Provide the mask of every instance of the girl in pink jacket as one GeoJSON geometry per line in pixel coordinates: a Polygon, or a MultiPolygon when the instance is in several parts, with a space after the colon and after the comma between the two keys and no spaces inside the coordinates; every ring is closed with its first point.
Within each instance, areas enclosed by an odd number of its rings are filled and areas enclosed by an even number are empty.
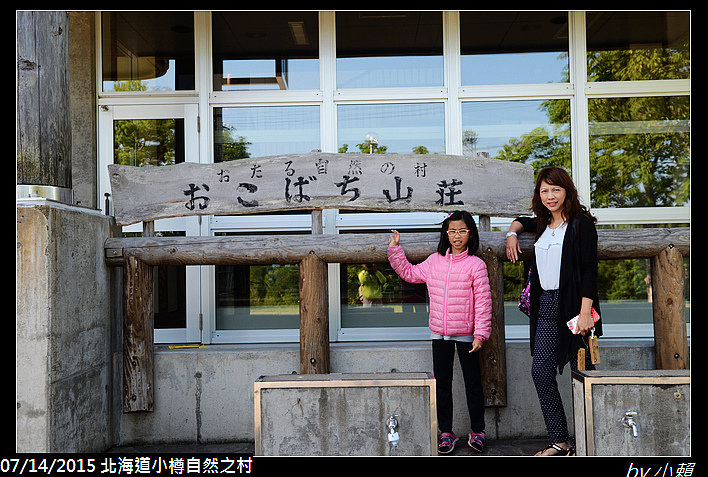
{"type": "Polygon", "coordinates": [[[468,445],[481,454],[485,442],[484,403],[478,351],[489,337],[491,329],[491,295],[486,264],[475,254],[479,246],[479,236],[473,217],[467,211],[455,211],[443,221],[438,251],[429,256],[424,262],[414,265],[408,261],[400,244],[400,235],[395,229],[389,240],[388,259],[400,278],[410,283],[426,283],[430,300],[429,326],[432,333],[433,371],[436,381],[438,425],[441,433],[438,452],[445,454],[452,452],[457,441],[452,428],[452,376],[455,348],[457,349],[465,384],[466,395],[472,430],[468,435],[468,445]]]}

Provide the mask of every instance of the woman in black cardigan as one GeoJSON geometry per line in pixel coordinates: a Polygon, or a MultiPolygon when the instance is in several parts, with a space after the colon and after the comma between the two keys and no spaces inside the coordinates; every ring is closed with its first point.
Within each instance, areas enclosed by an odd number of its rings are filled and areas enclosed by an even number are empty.
{"type": "MultiPolygon", "coordinates": [[[[568,432],[564,409],[556,383],[556,368],[560,374],[569,361],[573,370],[577,369],[577,352],[593,328],[596,336],[602,335],[601,321],[594,323],[591,314],[591,307],[600,314],[597,287],[597,233],[594,224],[596,220],[579,201],[577,191],[568,173],[561,168],[549,167],[541,170],[538,175],[531,205],[535,218],[521,217],[512,222],[507,237],[507,257],[513,262],[517,261],[521,249],[516,235],[523,232],[535,233],[535,258],[531,276],[530,344],[533,357],[532,373],[551,444],[536,455],[574,455],[574,445],[568,432]],[[566,322],[579,314],[579,333],[575,335],[566,327],[566,322]]],[[[585,369],[595,369],[588,361],[585,369]]]]}

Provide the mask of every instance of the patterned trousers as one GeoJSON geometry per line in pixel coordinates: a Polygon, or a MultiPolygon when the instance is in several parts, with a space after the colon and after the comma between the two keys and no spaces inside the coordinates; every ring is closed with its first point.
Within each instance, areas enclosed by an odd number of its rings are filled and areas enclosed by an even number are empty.
{"type": "MultiPolygon", "coordinates": [[[[553,443],[564,443],[572,440],[568,430],[566,416],[556,380],[557,368],[557,353],[558,331],[557,317],[558,309],[558,290],[542,291],[534,347],[532,369],[532,376],[540,403],[549,439],[553,443]]],[[[577,357],[571,357],[570,364],[572,372],[577,369],[577,357]]],[[[589,360],[589,353],[586,355],[586,370],[595,369],[589,360]]]]}

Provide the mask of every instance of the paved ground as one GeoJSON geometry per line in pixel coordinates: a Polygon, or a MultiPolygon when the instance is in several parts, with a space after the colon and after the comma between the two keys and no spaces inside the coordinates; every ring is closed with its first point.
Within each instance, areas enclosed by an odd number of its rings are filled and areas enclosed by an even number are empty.
{"type": "MultiPolygon", "coordinates": [[[[221,454],[254,453],[254,443],[246,443],[229,443],[206,445],[193,444],[179,445],[120,446],[109,450],[108,453],[125,454],[159,453],[170,454],[201,454],[210,453],[221,454]]],[[[499,441],[491,440],[487,442],[483,456],[531,456],[538,451],[544,448],[547,444],[546,439],[529,439],[527,440],[503,440],[499,441]]],[[[466,439],[462,436],[451,456],[480,456],[466,445],[466,439]]]]}
{"type": "MultiPolygon", "coordinates": [[[[548,445],[547,439],[529,439],[527,440],[500,440],[502,441],[489,440],[486,444],[483,456],[531,456],[548,445]]],[[[467,445],[466,436],[462,436],[451,455],[463,455],[478,456],[481,455],[474,451],[467,445]]]]}

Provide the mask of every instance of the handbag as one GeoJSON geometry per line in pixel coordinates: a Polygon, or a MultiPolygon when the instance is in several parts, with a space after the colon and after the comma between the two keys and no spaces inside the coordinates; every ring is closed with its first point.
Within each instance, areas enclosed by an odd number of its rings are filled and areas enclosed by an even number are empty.
{"type": "Polygon", "coordinates": [[[530,268],[521,292],[520,299],[518,307],[523,313],[530,317],[531,313],[530,300],[530,281],[532,269],[530,268]]]}
{"type": "Polygon", "coordinates": [[[590,356],[590,361],[593,365],[600,364],[601,361],[599,351],[599,345],[597,337],[594,334],[594,327],[588,342],[583,336],[583,346],[578,349],[577,362],[577,369],[581,371],[585,370],[586,352],[589,352],[590,356]]]}

